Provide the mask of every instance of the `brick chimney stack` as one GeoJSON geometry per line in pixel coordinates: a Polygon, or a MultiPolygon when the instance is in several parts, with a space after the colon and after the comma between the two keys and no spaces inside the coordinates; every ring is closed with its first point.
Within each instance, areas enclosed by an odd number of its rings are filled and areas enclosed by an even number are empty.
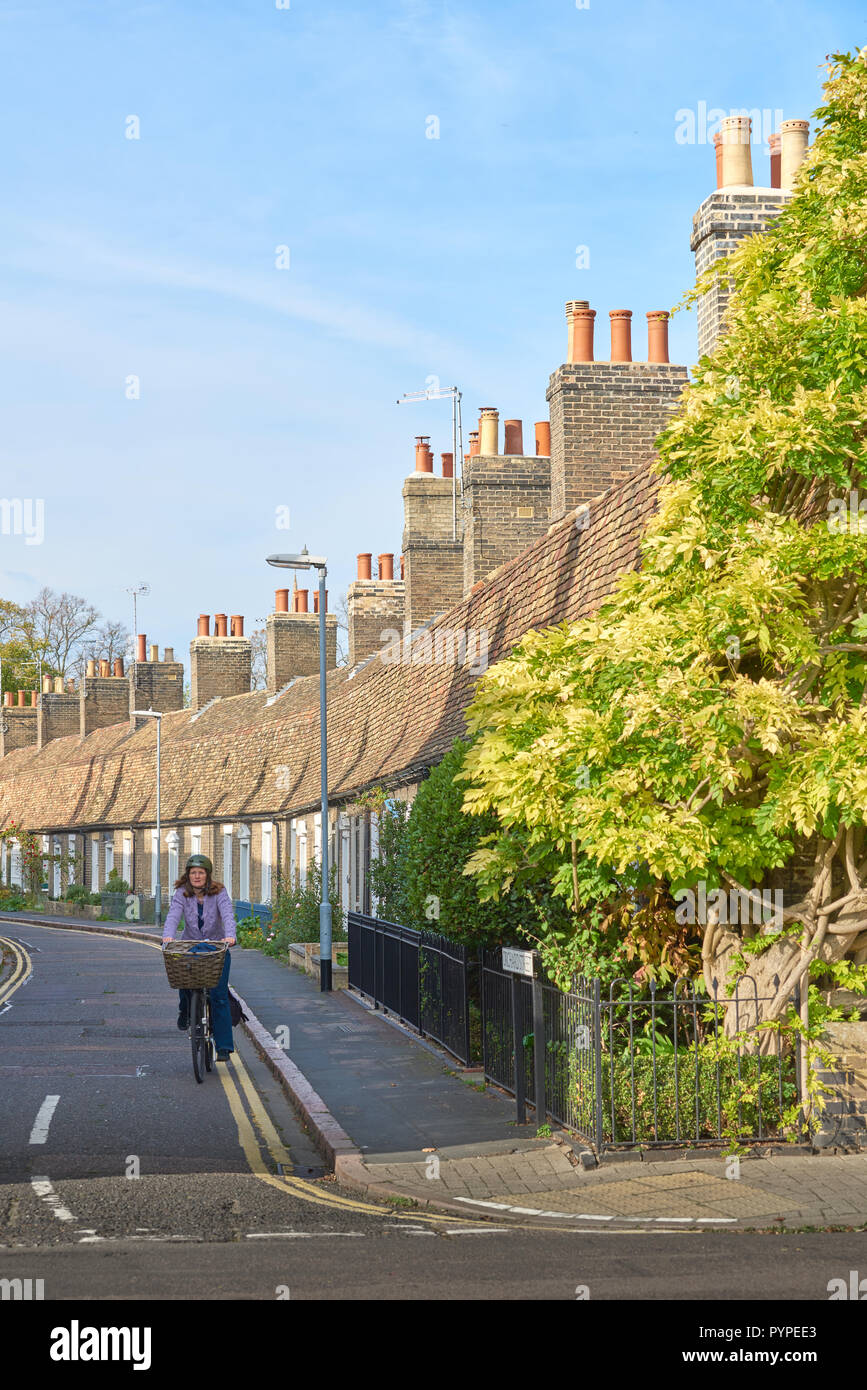
{"type": "MultiPolygon", "coordinates": [[[[184,691],[184,667],[182,662],[175,662],[173,649],[165,648],[163,661],[159,661],[159,645],[151,643],[148,649],[146,634],[137,634],[137,659],[128,674],[129,684],[129,710],[138,709],[152,710],[159,713],[167,713],[183,709],[184,691]]],[[[198,635],[208,637],[209,615],[200,615],[198,622],[198,635]]],[[[137,727],[143,725],[146,720],[136,720],[137,727]]]]}
{"type": "Polygon", "coordinates": [[[217,613],[215,617],[215,636],[207,635],[208,615],[200,615],[198,635],[190,642],[190,653],[192,705],[195,712],[216,697],[227,698],[250,692],[252,659],[250,639],[239,635],[229,637],[227,628],[228,620],[226,613],[217,613]]]}
{"type": "MultiPolygon", "coordinates": [[[[730,116],[723,119],[715,144],[717,157],[717,188],[704,199],[693,219],[690,247],[695,256],[696,275],[700,276],[714,263],[734,251],[745,237],[763,231],[787,202],[793,181],[805,155],[809,136],[809,122],[797,120],[783,122],[779,133],[770,137],[770,173],[768,186],[754,187],[750,144],[751,122],[748,116],[730,116]]],[[[730,289],[725,277],[719,277],[697,303],[699,357],[709,355],[723,330],[730,289]]]]}
{"type": "Polygon", "coordinates": [[[349,666],[353,667],[373,653],[383,649],[390,639],[382,634],[396,630],[402,633],[405,613],[405,582],[394,579],[394,553],[383,553],[378,556],[378,578],[371,577],[371,552],[358,554],[357,579],[349,586],[347,598],[349,637],[349,666]]]}
{"type": "MultiPolygon", "coordinates": [[[[292,603],[292,611],[288,611],[288,590],[275,591],[275,610],[266,617],[266,683],[269,694],[275,695],[294,678],[319,674],[319,633],[318,588],[315,592],[315,611],[308,612],[308,590],[294,589],[292,603]]],[[[337,616],[326,611],[326,669],[336,668],[337,616]]]]}
{"type": "Polygon", "coordinates": [[[570,359],[552,374],[547,393],[550,415],[551,496],[550,517],[553,522],[629,475],[652,455],[655,438],[665,426],[687,382],[687,368],[668,363],[666,311],[652,311],[648,316],[648,362],[632,361],[631,310],[609,310],[611,329],[611,357],[607,363],[593,360],[593,313],[586,301],[572,301],[566,306],[569,329],[567,352],[570,359]]]}
{"type": "MultiPolygon", "coordinates": [[[[433,469],[433,455],[426,435],[416,438],[416,469],[405,480],[402,488],[404,507],[403,551],[405,566],[405,620],[415,626],[427,620],[434,613],[450,608],[462,598],[462,548],[460,538],[453,535],[453,488],[459,506],[461,486],[449,475],[435,476],[433,469]]],[[[350,644],[350,654],[368,642],[366,637],[364,643],[350,644]]],[[[386,606],[395,607],[394,596],[388,598],[386,606]]]]}

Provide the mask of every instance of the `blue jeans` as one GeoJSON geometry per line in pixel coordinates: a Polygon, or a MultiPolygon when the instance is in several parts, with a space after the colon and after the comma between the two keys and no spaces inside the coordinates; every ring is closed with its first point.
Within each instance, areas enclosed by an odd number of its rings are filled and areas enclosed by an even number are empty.
{"type": "MultiPolygon", "coordinates": [[[[214,1042],[218,1051],[233,1051],[233,1035],[228,994],[228,983],[230,968],[230,950],[226,950],[222,973],[219,983],[208,991],[211,1003],[214,1042]]],[[[189,1013],[191,990],[181,988],[179,992],[181,1007],[185,1006],[189,1013]]]]}

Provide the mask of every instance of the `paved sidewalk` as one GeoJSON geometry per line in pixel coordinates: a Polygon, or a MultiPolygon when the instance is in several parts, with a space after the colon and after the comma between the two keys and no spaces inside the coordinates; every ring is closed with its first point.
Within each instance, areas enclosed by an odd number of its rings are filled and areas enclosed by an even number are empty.
{"type": "MultiPolygon", "coordinates": [[[[629,1155],[596,1167],[592,1156],[580,1157],[584,1146],[561,1135],[535,1139],[535,1119],[519,1129],[513,1100],[492,1088],[477,1090],[478,1076],[394,1026],[341,990],[322,995],[315,979],[258,952],[234,949],[230,981],[250,1017],[246,1030],[344,1184],[374,1197],[396,1197],[472,1217],[594,1229],[757,1229],[867,1227],[867,1154],[782,1155],[742,1158],[739,1164],[722,1156],[629,1155]]],[[[154,935],[153,927],[85,923],[83,927],[113,935],[154,935]]],[[[40,925],[63,927],[61,919],[29,916],[40,925]]],[[[0,933],[14,934],[12,915],[0,919],[0,933]]]]}

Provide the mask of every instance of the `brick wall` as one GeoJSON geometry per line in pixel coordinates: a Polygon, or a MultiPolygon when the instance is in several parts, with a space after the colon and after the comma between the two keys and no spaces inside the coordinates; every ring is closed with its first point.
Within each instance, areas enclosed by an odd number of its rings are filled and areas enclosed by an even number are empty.
{"type": "Polygon", "coordinates": [[[381,634],[390,629],[404,630],[406,583],[399,580],[354,580],[349,586],[347,598],[349,637],[349,665],[353,666],[382,647],[383,641],[381,634]]]}
{"type": "Polygon", "coordinates": [[[37,710],[31,707],[6,706],[2,705],[0,711],[0,758],[16,749],[30,747],[37,743],[37,710]]]}
{"type": "MultiPolygon", "coordinates": [[[[696,274],[700,275],[719,258],[729,255],[745,237],[764,230],[772,218],[786,203],[791,196],[791,192],[775,189],[738,190],[717,189],[704,200],[694,217],[690,246],[695,255],[696,274]]],[[[725,280],[718,279],[712,289],[699,300],[697,307],[699,357],[711,353],[720,332],[729,294],[725,280]]]]}
{"type": "Polygon", "coordinates": [[[151,709],[157,712],[166,713],[183,708],[184,667],[182,662],[136,662],[130,672],[131,708],[151,709]]]}
{"type": "Polygon", "coordinates": [[[81,734],[81,698],[79,693],[42,692],[37,713],[37,747],[41,749],[47,743],[56,738],[81,734]]]}
{"type": "MultiPolygon", "coordinates": [[[[319,613],[291,613],[275,612],[266,617],[266,654],[267,688],[270,693],[275,693],[296,677],[319,674],[319,613]]],[[[326,637],[326,670],[335,669],[337,662],[337,615],[325,613],[326,637]]]]}
{"type": "Polygon", "coordinates": [[[551,436],[551,521],[556,519],[629,476],[652,452],[655,439],[667,423],[688,379],[686,366],[640,362],[589,362],[562,365],[552,374],[546,395],[550,408],[551,436]]]}
{"type": "MultiPolygon", "coordinates": [[[[77,697],[58,695],[48,697],[43,695],[42,699],[65,700],[73,699],[79,703],[79,732],[81,738],[98,729],[129,720],[129,680],[125,677],[110,677],[86,676],[82,682],[79,702],[77,697]]],[[[51,732],[48,737],[57,737],[56,733],[51,732]]]]}
{"type": "Polygon", "coordinates": [[[545,457],[504,455],[475,455],[465,461],[463,472],[463,590],[465,595],[487,573],[519,555],[549,524],[551,492],[551,460],[545,457]]]}
{"type": "Polygon", "coordinates": [[[251,645],[250,638],[197,636],[190,643],[192,709],[197,710],[216,697],[228,697],[249,692],[251,685],[251,645]]]}
{"type": "Polygon", "coordinates": [[[461,533],[461,484],[455,479],[457,509],[457,539],[453,539],[454,524],[452,479],[424,473],[414,473],[405,479],[403,487],[404,523],[402,552],[405,566],[405,621],[415,628],[426,621],[435,613],[448,610],[463,597],[463,545],[461,533]]]}
{"type": "Polygon", "coordinates": [[[406,586],[405,621],[413,631],[435,614],[447,611],[460,602],[463,596],[463,544],[462,540],[434,541],[416,540],[404,547],[406,586]]]}

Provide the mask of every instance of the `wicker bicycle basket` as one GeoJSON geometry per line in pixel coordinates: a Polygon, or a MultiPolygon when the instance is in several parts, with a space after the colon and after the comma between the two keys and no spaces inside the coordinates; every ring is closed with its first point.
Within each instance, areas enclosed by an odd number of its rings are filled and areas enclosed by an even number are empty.
{"type": "Polygon", "coordinates": [[[172,988],[201,989],[215,987],[221,978],[225,956],[225,949],[220,943],[218,951],[193,953],[193,947],[202,944],[198,942],[169,942],[164,951],[164,961],[169,984],[172,988]]]}

